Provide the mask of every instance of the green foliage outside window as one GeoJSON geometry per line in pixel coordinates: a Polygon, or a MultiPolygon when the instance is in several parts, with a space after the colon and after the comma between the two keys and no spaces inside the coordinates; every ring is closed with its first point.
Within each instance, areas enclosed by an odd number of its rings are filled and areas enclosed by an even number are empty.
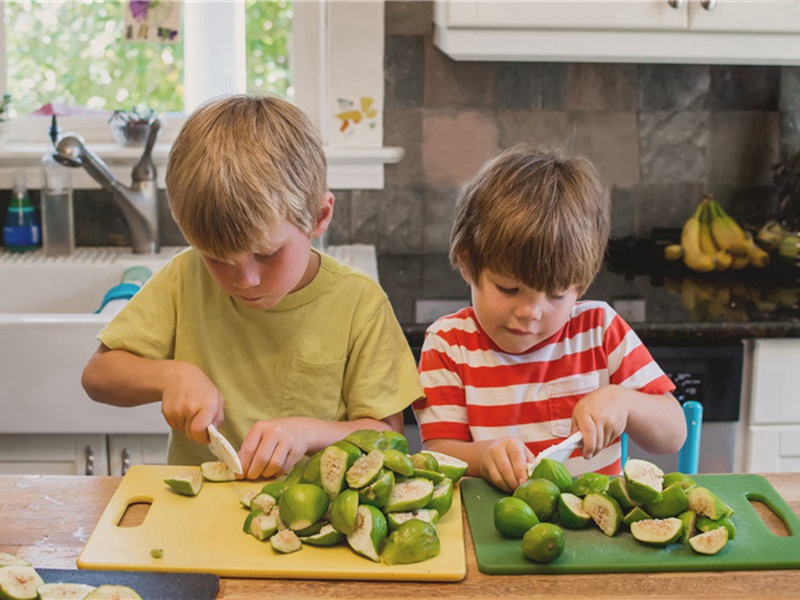
{"type": "MultiPolygon", "coordinates": [[[[50,0],[6,0],[5,8],[8,90],[12,98],[12,115],[25,115],[51,101],[98,109],[114,110],[144,104],[160,112],[182,111],[184,106],[184,44],[155,44],[125,41],[123,33],[125,1],[117,0],[54,1],[50,0]]],[[[293,93],[288,59],[292,12],[291,1],[246,0],[246,22],[247,88],[249,92],[269,92],[288,97],[293,93]]]]}

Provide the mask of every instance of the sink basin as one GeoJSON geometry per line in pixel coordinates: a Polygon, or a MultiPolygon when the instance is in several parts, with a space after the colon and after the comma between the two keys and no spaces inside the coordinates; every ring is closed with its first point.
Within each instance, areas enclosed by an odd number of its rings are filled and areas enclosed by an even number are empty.
{"type": "MultiPolygon", "coordinates": [[[[80,384],[81,371],[99,344],[95,337],[112,316],[94,314],[107,290],[118,283],[124,270],[133,266],[146,266],[155,272],[183,248],[165,248],[156,256],[134,255],[125,249],[107,248],[80,248],[70,257],[48,258],[40,251],[24,254],[16,254],[0,251],[0,379],[3,383],[0,393],[0,433],[166,433],[168,429],[157,404],[125,409],[95,403],[87,397],[80,384]]],[[[362,269],[377,280],[377,265],[374,245],[331,246],[325,251],[343,262],[362,269]]]]}

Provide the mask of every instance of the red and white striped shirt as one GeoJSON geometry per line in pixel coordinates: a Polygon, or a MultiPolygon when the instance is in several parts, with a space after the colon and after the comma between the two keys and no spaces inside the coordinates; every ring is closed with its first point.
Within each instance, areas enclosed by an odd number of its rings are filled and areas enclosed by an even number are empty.
{"type": "MultiPolygon", "coordinates": [[[[427,329],[419,369],[426,396],[413,404],[420,426],[422,440],[449,439],[476,441],[506,437],[518,437],[535,455],[570,435],[572,409],[585,394],[611,383],[656,396],[670,392],[676,388],[657,364],[630,326],[605,302],[582,301],[575,304],[568,321],[561,330],[523,354],[512,354],[501,352],[479,325],[473,309],[469,307],[438,320],[427,329]]],[[[572,475],[592,471],[611,474],[621,473],[620,446],[618,439],[587,462],[577,449],[565,463],[572,475]]]]}

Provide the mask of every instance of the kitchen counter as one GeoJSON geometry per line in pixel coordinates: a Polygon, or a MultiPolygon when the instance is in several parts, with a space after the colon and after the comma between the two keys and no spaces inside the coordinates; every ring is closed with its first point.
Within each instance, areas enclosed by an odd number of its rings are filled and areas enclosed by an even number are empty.
{"type": "MultiPolygon", "coordinates": [[[[489,576],[478,571],[470,537],[466,533],[467,577],[460,583],[446,583],[249,579],[221,578],[218,598],[292,598],[299,597],[330,598],[419,598],[440,597],[463,598],[546,598],[550,600],[569,598],[617,599],[631,597],[666,598],[718,598],[728,600],[762,598],[796,598],[800,585],[800,570],[636,574],[489,576]]],[[[75,568],[75,561],[121,480],[116,477],[48,476],[0,476],[0,550],[26,558],[39,568],[75,568]]],[[[770,482],[796,513],[800,514],[800,473],[766,475],[770,482]]],[[[765,520],[773,531],[780,534],[782,527],[779,521],[766,515],[765,520]]]]}

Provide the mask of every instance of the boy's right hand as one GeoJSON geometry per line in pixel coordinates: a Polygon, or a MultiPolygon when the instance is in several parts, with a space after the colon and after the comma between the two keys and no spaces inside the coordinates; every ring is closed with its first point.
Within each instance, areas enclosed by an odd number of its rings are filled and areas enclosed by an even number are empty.
{"type": "Polygon", "coordinates": [[[162,413],[167,423],[172,429],[183,432],[189,439],[204,444],[209,442],[207,428],[209,424],[219,425],[224,419],[224,400],[221,393],[201,369],[192,364],[178,361],[171,361],[162,393],[162,413]]]}
{"type": "Polygon", "coordinates": [[[523,442],[515,438],[501,438],[494,441],[486,447],[480,459],[480,468],[481,476],[499,488],[507,492],[512,492],[522,483],[528,480],[527,465],[535,459],[534,454],[527,448],[523,442]]]}

